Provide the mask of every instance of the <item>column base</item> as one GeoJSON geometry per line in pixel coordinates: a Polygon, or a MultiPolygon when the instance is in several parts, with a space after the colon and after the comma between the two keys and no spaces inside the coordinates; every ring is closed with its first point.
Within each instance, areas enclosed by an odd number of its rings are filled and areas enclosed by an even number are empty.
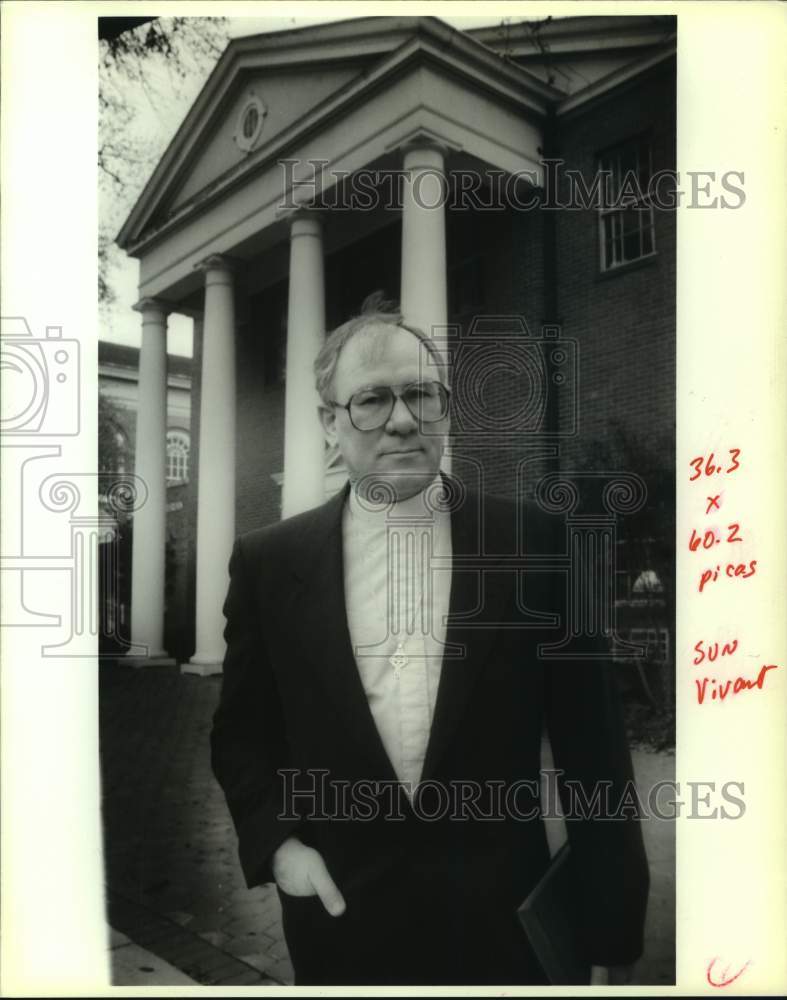
{"type": "Polygon", "coordinates": [[[177,662],[175,658],[169,656],[166,651],[156,651],[147,655],[141,655],[137,653],[130,653],[117,658],[118,662],[135,668],[169,666],[174,666],[177,662]]]}
{"type": "Polygon", "coordinates": [[[223,674],[223,658],[212,657],[208,655],[202,655],[196,654],[190,660],[182,663],[180,667],[181,674],[190,674],[198,676],[211,676],[223,674]]]}

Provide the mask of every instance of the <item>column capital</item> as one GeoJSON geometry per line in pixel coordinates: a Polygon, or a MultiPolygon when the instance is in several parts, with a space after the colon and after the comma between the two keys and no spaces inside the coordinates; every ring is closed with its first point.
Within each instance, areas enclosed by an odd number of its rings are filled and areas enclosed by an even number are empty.
{"type": "Polygon", "coordinates": [[[314,207],[310,205],[304,204],[301,205],[278,207],[276,211],[277,218],[290,226],[290,232],[296,223],[312,220],[315,224],[314,228],[324,227],[330,211],[326,208],[314,207]]]}
{"type": "Polygon", "coordinates": [[[222,271],[232,275],[238,268],[239,263],[236,259],[226,255],[216,253],[208,256],[194,265],[194,269],[206,273],[209,271],[222,271]]]}
{"type": "Polygon", "coordinates": [[[287,220],[290,227],[290,239],[303,235],[316,236],[321,236],[324,228],[325,218],[328,212],[304,209],[297,209],[287,220]]]}
{"type": "Polygon", "coordinates": [[[163,299],[152,297],[143,297],[131,307],[133,310],[143,314],[155,312],[164,317],[175,310],[174,304],[163,299]]]}

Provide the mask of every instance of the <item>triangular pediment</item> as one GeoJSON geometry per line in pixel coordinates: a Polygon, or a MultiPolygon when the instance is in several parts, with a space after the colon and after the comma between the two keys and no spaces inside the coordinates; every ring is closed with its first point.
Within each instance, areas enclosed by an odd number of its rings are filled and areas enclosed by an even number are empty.
{"type": "Polygon", "coordinates": [[[176,210],[207,189],[226,172],[238,167],[260,146],[279,135],[309,111],[358,75],[358,67],[351,65],[328,66],[315,70],[278,68],[244,72],[230,90],[210,130],[206,129],[200,138],[198,156],[190,165],[174,194],[168,200],[164,208],[176,210]]]}
{"type": "Polygon", "coordinates": [[[332,115],[344,96],[362,88],[384,65],[396,63],[397,54],[422,46],[424,51],[450,53],[450,57],[500,77],[523,101],[532,100],[541,112],[554,92],[535,77],[522,69],[505,66],[492,51],[436,18],[387,16],[356,19],[289,31],[250,36],[231,41],[156,168],[118,236],[118,245],[129,250],[176,217],[181,217],[219,186],[242,175],[264,157],[266,149],[312,115],[332,115]],[[252,145],[237,142],[245,107],[256,101],[265,122],[252,145]]]}

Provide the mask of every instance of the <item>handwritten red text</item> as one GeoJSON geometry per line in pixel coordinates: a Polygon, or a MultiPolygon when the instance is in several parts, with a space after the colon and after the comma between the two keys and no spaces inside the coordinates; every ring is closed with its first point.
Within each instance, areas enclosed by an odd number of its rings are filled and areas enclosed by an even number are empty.
{"type": "Polygon", "coordinates": [[[718,464],[714,461],[715,453],[711,451],[706,460],[705,456],[699,456],[689,461],[689,463],[695,470],[689,481],[694,481],[700,478],[703,474],[706,476],[730,474],[736,471],[740,466],[738,459],[740,455],[740,449],[736,448],[729,449],[730,458],[728,464],[724,463],[718,464]]]}
{"type": "Polygon", "coordinates": [[[757,565],[757,560],[754,559],[747,563],[727,563],[723,570],[721,564],[716,565],[715,570],[710,568],[702,571],[699,582],[698,590],[701,594],[709,583],[715,583],[721,575],[730,578],[741,578],[746,579],[752,576],[756,573],[757,565]]]}
{"type": "Polygon", "coordinates": [[[738,639],[736,638],[729,643],[725,642],[721,649],[717,640],[712,643],[707,643],[707,650],[701,639],[696,643],[694,647],[696,655],[693,661],[694,665],[699,665],[707,658],[709,662],[714,662],[719,655],[724,656],[728,656],[734,654],[738,646],[738,639]]]}
{"type": "Polygon", "coordinates": [[[697,699],[699,704],[704,704],[710,691],[710,701],[723,701],[730,693],[735,695],[744,691],[755,690],[762,690],[767,676],[767,672],[779,668],[775,663],[762,666],[756,678],[748,679],[740,676],[721,682],[714,678],[705,677],[700,680],[695,680],[697,691],[697,699]]]}

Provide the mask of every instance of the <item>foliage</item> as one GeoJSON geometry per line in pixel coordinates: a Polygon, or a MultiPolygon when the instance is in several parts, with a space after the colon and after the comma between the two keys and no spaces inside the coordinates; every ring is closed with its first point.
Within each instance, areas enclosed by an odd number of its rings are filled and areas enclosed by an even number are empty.
{"type": "Polygon", "coordinates": [[[98,398],[98,469],[103,472],[116,472],[126,463],[128,458],[123,442],[125,438],[123,431],[122,421],[118,409],[107,396],[99,391],[98,398]]]}

